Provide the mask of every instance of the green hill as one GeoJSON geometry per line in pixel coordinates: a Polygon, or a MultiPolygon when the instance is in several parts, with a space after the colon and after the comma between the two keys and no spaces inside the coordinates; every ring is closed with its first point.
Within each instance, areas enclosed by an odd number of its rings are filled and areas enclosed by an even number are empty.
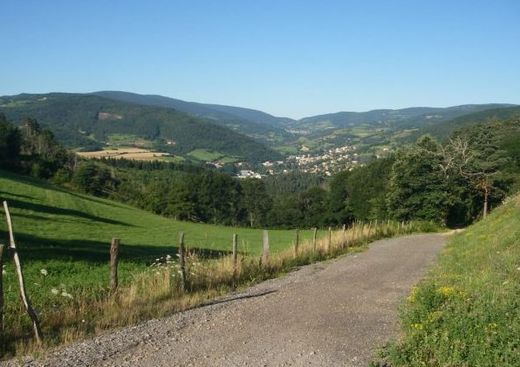
{"type": "MultiPolygon", "coordinates": [[[[14,226],[16,240],[23,266],[28,293],[43,322],[48,338],[54,338],[53,325],[58,325],[66,331],[68,327],[59,320],[61,311],[77,313],[76,307],[94,307],[96,300],[106,299],[108,288],[109,243],[113,236],[121,239],[119,275],[121,287],[129,287],[145,273],[150,274],[157,259],[164,262],[168,255],[175,259],[179,231],[184,231],[188,251],[197,255],[194,259],[220,257],[230,252],[233,232],[238,234],[238,252],[260,256],[262,245],[262,231],[258,229],[236,228],[176,221],[159,216],[118,203],[68,191],[44,182],[0,170],[0,201],[6,200],[9,204],[14,226]]],[[[7,260],[4,275],[5,309],[5,319],[9,334],[9,343],[15,343],[17,338],[25,339],[30,328],[27,317],[20,306],[12,260],[7,260]]],[[[277,253],[291,246],[295,231],[285,230],[270,230],[269,234],[272,253],[277,253]]],[[[87,315],[90,309],[80,315],[91,322],[83,332],[87,334],[93,332],[89,328],[98,321],[105,327],[116,324],[113,320],[99,321],[100,315],[87,315]]],[[[2,209],[0,219],[0,243],[7,244],[7,230],[2,209]]],[[[150,301],[149,315],[168,313],[167,309],[154,313],[154,303],[150,301]]],[[[311,238],[311,231],[300,231],[302,240],[311,238]]],[[[14,353],[14,344],[9,344],[8,353],[14,353]]],[[[79,327],[76,323],[70,327],[75,330],[79,327]]],[[[2,354],[3,344],[0,348],[0,358],[2,354]]],[[[69,319],[77,319],[68,314],[69,319]]],[[[51,344],[56,341],[46,340],[51,344]]]]}
{"type": "Polygon", "coordinates": [[[373,110],[365,112],[343,112],[307,117],[291,123],[292,128],[307,129],[312,132],[317,129],[351,128],[362,125],[366,125],[375,128],[390,128],[396,130],[415,128],[419,128],[425,126],[434,126],[445,121],[451,120],[457,117],[484,110],[506,108],[514,105],[505,104],[482,104],[478,105],[468,105],[454,106],[445,108],[427,107],[415,107],[400,109],[387,109],[373,110]]]}
{"type": "MultiPolygon", "coordinates": [[[[56,282],[49,280],[43,285],[45,293],[61,282],[63,274],[67,274],[67,285],[77,289],[105,285],[109,243],[112,237],[119,237],[122,243],[121,256],[121,272],[123,280],[147,268],[156,258],[168,255],[174,256],[177,250],[176,245],[179,231],[185,232],[187,246],[205,256],[217,256],[230,251],[232,234],[238,233],[240,251],[252,254],[261,254],[262,231],[257,229],[236,228],[176,221],[111,201],[71,192],[43,182],[0,170],[0,200],[6,200],[10,205],[18,244],[29,281],[28,285],[33,294],[40,294],[42,290],[32,284],[40,279],[40,269],[44,268],[56,275],[56,282]]],[[[280,251],[290,245],[295,232],[287,230],[269,230],[272,252],[280,251]]],[[[2,218],[0,225],[0,239],[6,240],[5,222],[2,218]]],[[[310,238],[310,231],[302,231],[303,238],[310,238]]]]}
{"type": "Polygon", "coordinates": [[[143,95],[120,91],[100,91],[92,94],[120,101],[135,103],[148,106],[153,106],[170,108],[187,113],[191,115],[207,119],[218,125],[225,126],[243,134],[250,136],[258,140],[271,144],[275,144],[288,139],[294,138],[292,134],[284,130],[282,124],[287,123],[294,120],[287,118],[273,116],[264,112],[251,109],[221,105],[190,102],[158,95],[143,95]]]}
{"type": "Polygon", "coordinates": [[[391,366],[519,366],[520,348],[518,342],[520,331],[520,195],[509,199],[502,207],[498,208],[486,219],[479,222],[452,238],[429,274],[412,292],[402,313],[402,339],[387,348],[386,354],[391,366]]]}
{"type": "Polygon", "coordinates": [[[37,95],[22,94],[17,96],[0,98],[0,109],[11,121],[18,122],[27,117],[36,118],[42,126],[47,127],[54,132],[58,140],[69,147],[77,148],[93,146],[101,147],[116,140],[119,144],[136,145],[158,149],[179,155],[186,155],[197,148],[216,152],[242,160],[256,162],[281,158],[279,154],[251,138],[236,132],[226,127],[216,125],[205,119],[198,118],[170,108],[140,105],[111,99],[95,95],[55,93],[37,95]]]}
{"type": "Polygon", "coordinates": [[[466,114],[450,120],[441,122],[437,124],[423,127],[417,133],[413,135],[414,138],[424,134],[428,134],[442,139],[446,138],[455,131],[480,124],[514,119],[520,117],[520,107],[516,106],[517,107],[499,108],[493,108],[482,111],[466,114]]]}
{"type": "MultiPolygon", "coordinates": [[[[68,191],[59,187],[37,180],[0,170],[0,199],[8,201],[11,207],[15,228],[22,252],[26,252],[25,261],[44,258],[56,259],[105,261],[107,245],[112,237],[120,237],[125,249],[123,257],[130,261],[145,262],[153,260],[156,256],[174,252],[178,231],[185,231],[187,246],[205,251],[209,254],[213,252],[230,251],[232,233],[237,233],[243,250],[253,254],[260,254],[261,248],[262,231],[258,229],[240,228],[176,221],[112,201],[68,191]]],[[[286,230],[270,230],[271,248],[275,251],[283,249],[290,245],[293,238],[293,232],[286,230]]],[[[311,232],[303,231],[304,237],[308,237],[311,232]]],[[[5,230],[3,222],[0,229],[5,230]]]]}

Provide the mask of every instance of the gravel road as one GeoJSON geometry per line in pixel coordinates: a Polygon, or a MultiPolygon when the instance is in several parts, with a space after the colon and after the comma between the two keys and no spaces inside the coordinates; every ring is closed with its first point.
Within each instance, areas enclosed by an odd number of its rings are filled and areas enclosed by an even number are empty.
{"type": "MultiPolygon", "coordinates": [[[[436,234],[410,236],[374,242],[367,251],[342,257],[332,261],[306,266],[281,278],[264,282],[242,293],[231,295],[210,305],[180,313],[164,319],[151,320],[137,326],[121,329],[65,348],[52,351],[44,360],[23,361],[28,366],[221,366],[367,366],[375,350],[398,333],[397,307],[435,258],[445,241],[445,236],[436,234]]],[[[5,365],[18,365],[12,361],[5,365]]]]}

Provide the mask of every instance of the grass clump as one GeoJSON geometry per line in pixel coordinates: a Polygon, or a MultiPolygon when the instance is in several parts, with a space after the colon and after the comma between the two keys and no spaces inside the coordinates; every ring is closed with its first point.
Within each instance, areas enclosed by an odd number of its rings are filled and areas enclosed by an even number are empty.
{"type": "Polygon", "coordinates": [[[401,317],[403,333],[401,340],[390,344],[383,352],[383,356],[391,366],[520,366],[520,267],[520,196],[511,199],[487,218],[452,238],[441,255],[438,263],[429,274],[411,293],[402,309],[401,317]]]}

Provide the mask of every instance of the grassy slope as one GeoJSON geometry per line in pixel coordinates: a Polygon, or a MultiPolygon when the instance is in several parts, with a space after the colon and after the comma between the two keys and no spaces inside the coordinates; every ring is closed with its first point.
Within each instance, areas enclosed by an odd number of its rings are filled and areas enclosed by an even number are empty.
{"type": "MultiPolygon", "coordinates": [[[[172,221],[128,206],[83,195],[72,193],[38,181],[0,171],[0,198],[8,200],[11,206],[18,243],[24,267],[27,288],[32,302],[40,317],[45,338],[44,348],[80,339],[111,327],[127,325],[154,317],[159,317],[194,306],[229,291],[233,284],[243,286],[276,276],[297,266],[337,256],[374,239],[425,230],[423,225],[415,223],[403,225],[392,222],[378,225],[356,224],[345,232],[338,231],[317,241],[315,248],[310,241],[302,242],[311,236],[308,231],[301,232],[302,243],[296,255],[290,247],[294,231],[269,231],[274,254],[267,263],[259,264],[261,230],[232,228],[172,221]],[[188,292],[181,291],[176,261],[166,261],[166,255],[176,253],[175,242],[178,230],[185,230],[188,245],[206,251],[206,255],[219,257],[208,261],[190,255],[187,260],[188,292]],[[108,242],[113,235],[123,239],[122,260],[119,267],[120,287],[115,295],[108,294],[108,242]],[[229,249],[232,232],[239,233],[239,239],[245,242],[239,250],[247,250],[252,256],[240,256],[236,269],[233,265],[230,256],[219,256],[229,249]],[[344,247],[348,240],[349,248],[344,247]]],[[[18,354],[22,355],[40,350],[38,346],[31,344],[31,326],[19,300],[12,261],[8,261],[5,270],[5,333],[0,338],[0,358],[18,354]]],[[[5,232],[5,224],[0,223],[0,232],[5,232]]],[[[0,241],[6,238],[5,233],[0,233],[0,241]]]]}
{"type": "MultiPolygon", "coordinates": [[[[9,201],[12,213],[17,242],[25,269],[29,291],[35,303],[46,302],[52,288],[59,288],[63,283],[69,292],[83,292],[84,290],[106,286],[109,243],[112,237],[118,237],[122,240],[120,274],[123,282],[127,282],[132,275],[145,269],[157,258],[169,254],[174,256],[177,250],[175,246],[179,230],[185,232],[187,246],[192,249],[200,249],[206,256],[217,256],[230,250],[232,233],[237,233],[239,237],[239,251],[260,255],[262,234],[258,229],[235,228],[175,221],[111,201],[70,192],[40,181],[0,171],[0,199],[9,201]],[[43,277],[40,273],[41,268],[48,270],[49,276],[43,277]]],[[[280,251],[291,245],[294,233],[286,230],[269,230],[272,252],[280,251]]],[[[1,214],[0,229],[0,241],[5,243],[7,238],[5,220],[1,214]]],[[[9,263],[5,280],[8,288],[15,285],[12,270],[9,263]]],[[[16,303],[16,292],[8,291],[6,297],[16,303]]],[[[303,239],[311,237],[310,231],[301,231],[303,239]]]]}
{"type": "Polygon", "coordinates": [[[400,342],[391,346],[387,351],[392,366],[518,366],[520,362],[520,262],[520,196],[516,196],[486,219],[472,226],[452,239],[441,256],[438,264],[411,294],[402,315],[404,337],[400,342]]]}

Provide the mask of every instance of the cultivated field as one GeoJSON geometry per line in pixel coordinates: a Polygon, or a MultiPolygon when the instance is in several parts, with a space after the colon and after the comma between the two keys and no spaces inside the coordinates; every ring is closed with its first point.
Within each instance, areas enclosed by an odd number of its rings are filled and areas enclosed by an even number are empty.
{"type": "Polygon", "coordinates": [[[154,160],[162,160],[167,157],[171,157],[172,155],[168,153],[162,152],[155,152],[148,149],[138,148],[119,148],[115,149],[107,149],[89,152],[78,152],[77,154],[83,157],[88,158],[93,158],[97,159],[104,158],[114,158],[118,159],[121,158],[133,160],[143,160],[147,161],[154,160]]]}

